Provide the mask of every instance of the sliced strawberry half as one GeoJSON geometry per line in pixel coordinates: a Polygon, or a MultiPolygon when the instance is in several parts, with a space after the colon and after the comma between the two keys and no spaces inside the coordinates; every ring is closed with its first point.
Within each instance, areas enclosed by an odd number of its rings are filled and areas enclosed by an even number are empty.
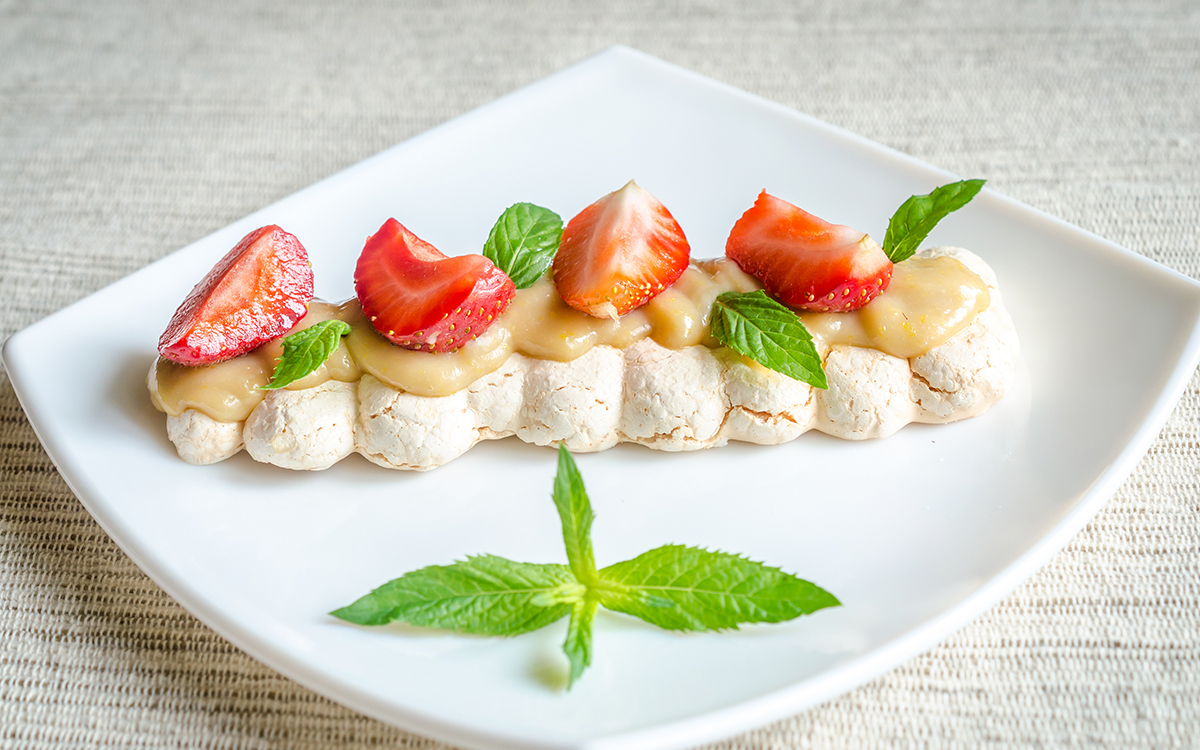
{"type": "Polygon", "coordinates": [[[287,332],[304,316],[313,295],[313,274],[306,250],[296,238],[273,224],[249,233],[197,284],[176,312],[159,341],[159,352],[163,357],[184,365],[207,365],[241,355],[287,332]]]}
{"type": "Polygon", "coordinates": [[[564,229],[560,246],[553,263],[554,280],[560,297],[570,306],[593,316],[614,319],[644,304],[679,278],[689,263],[690,247],[680,226],[663,204],[631,180],[622,188],[600,199],[575,216],[564,229]]]}
{"type": "Polygon", "coordinates": [[[355,289],[365,315],[382,335],[399,346],[433,352],[443,352],[457,350],[484,332],[508,306],[515,293],[514,282],[483,255],[447,256],[413,234],[394,219],[390,219],[367,241],[358,261],[355,273],[355,289]]]}
{"type": "Polygon", "coordinates": [[[727,241],[726,253],[742,270],[758,279],[769,293],[787,305],[811,311],[836,312],[858,309],[880,294],[890,283],[893,265],[878,244],[865,234],[849,227],[831,224],[763,191],[754,204],[735,224],[727,241]]]}

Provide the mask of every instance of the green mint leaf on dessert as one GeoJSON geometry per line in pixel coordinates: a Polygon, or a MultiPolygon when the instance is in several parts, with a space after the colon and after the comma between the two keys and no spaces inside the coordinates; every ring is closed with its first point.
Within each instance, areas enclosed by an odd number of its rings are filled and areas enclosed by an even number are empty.
{"type": "Polygon", "coordinates": [[[581,476],[571,454],[560,444],[558,452],[558,465],[554,483],[552,496],[560,517],[569,565],[576,579],[585,584],[594,583],[596,571],[590,534],[594,516],[581,476]]]}
{"type": "Polygon", "coordinates": [[[629,614],[668,630],[721,630],[752,622],[777,623],[840,604],[833,595],[813,584],[774,568],[733,554],[677,545],[666,545],[596,572],[590,536],[594,516],[579,472],[571,455],[560,445],[553,497],[559,512],[569,565],[521,563],[485,554],[446,566],[431,566],[405,574],[331,614],[359,625],[379,625],[394,621],[479,635],[509,636],[529,632],[569,616],[567,635],[561,647],[568,661],[567,689],[579,679],[593,660],[593,625],[598,606],[629,614]]]}
{"type": "Polygon", "coordinates": [[[566,566],[515,562],[501,557],[485,555],[473,557],[447,566],[432,566],[413,571],[387,583],[349,605],[330,613],[341,619],[363,625],[378,625],[400,620],[412,625],[480,635],[509,636],[537,630],[569,614],[575,601],[585,593],[566,566]]]}
{"type": "Polygon", "coordinates": [[[664,629],[675,630],[701,630],[736,629],[739,624],[757,622],[776,623],[840,604],[834,596],[816,585],[775,568],[728,553],[678,545],[668,545],[646,552],[633,559],[601,569],[600,603],[608,609],[633,615],[664,629]]]}
{"type": "Polygon", "coordinates": [[[552,211],[529,203],[518,203],[505,210],[494,225],[484,246],[483,254],[510,277],[518,289],[527,288],[541,278],[550,265],[559,246],[563,229],[562,218],[552,211]]]}
{"type": "Polygon", "coordinates": [[[598,602],[592,596],[586,596],[573,604],[566,638],[562,647],[569,661],[568,690],[581,677],[586,667],[590,666],[592,659],[592,626],[598,602]]]}
{"type": "Polygon", "coordinates": [[[756,361],[766,367],[818,388],[825,389],[827,384],[821,361],[811,335],[795,312],[770,297],[762,290],[747,293],[727,292],[718,296],[712,307],[710,329],[713,336],[724,345],[756,361]]]}
{"type": "Polygon", "coordinates": [[[348,324],[340,320],[333,319],[319,322],[312,326],[287,336],[282,341],[283,353],[268,384],[258,388],[262,390],[273,390],[283,388],[316,371],[337,348],[342,337],[350,333],[351,329],[348,324]]]}
{"type": "Polygon", "coordinates": [[[938,223],[948,215],[969,203],[981,189],[986,181],[982,179],[972,179],[948,184],[937,188],[929,194],[913,196],[906,200],[891,218],[885,236],[883,247],[884,252],[893,263],[899,263],[911,257],[938,223]]]}

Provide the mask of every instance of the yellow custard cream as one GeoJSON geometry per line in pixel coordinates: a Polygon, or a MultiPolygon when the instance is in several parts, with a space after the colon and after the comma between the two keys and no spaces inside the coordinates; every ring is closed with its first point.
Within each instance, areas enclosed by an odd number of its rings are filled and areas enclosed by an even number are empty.
{"type": "MultiPolygon", "coordinates": [[[[353,330],[318,370],[287,387],[289,391],[310,388],[329,381],[356,382],[364,372],[397,389],[420,396],[448,396],[501,367],[514,352],[538,359],[570,362],[603,345],[622,349],[648,337],[666,349],[679,350],[692,346],[720,347],[707,330],[712,302],[725,291],[752,291],[762,286],[728,259],[694,262],[674,284],[643,306],[615,320],[595,318],[570,308],[558,296],[548,277],[517,293],[511,305],[483,335],[456,352],[434,354],[408,350],[391,344],[366,322],[356,298],[339,305],[314,300],[294,331],[334,317],[349,323],[353,330]]],[[[990,305],[988,285],[956,258],[938,255],[928,257],[917,256],[895,266],[888,290],[860,310],[847,313],[804,313],[800,316],[823,352],[838,344],[869,348],[902,358],[916,357],[949,340],[990,305]]],[[[257,388],[268,383],[282,348],[278,339],[240,357],[210,366],[183,366],[159,357],[150,373],[149,386],[155,407],[175,417],[192,408],[220,422],[242,422],[266,395],[257,388]]]]}

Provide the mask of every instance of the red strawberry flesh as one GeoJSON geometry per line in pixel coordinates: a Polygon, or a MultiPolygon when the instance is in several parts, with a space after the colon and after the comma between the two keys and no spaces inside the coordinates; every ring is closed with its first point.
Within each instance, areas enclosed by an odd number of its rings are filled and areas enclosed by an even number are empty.
{"type": "Polygon", "coordinates": [[[627,185],[590,205],[571,220],[564,230],[561,243],[553,264],[555,285],[561,298],[570,306],[595,317],[616,318],[644,304],[678,279],[689,264],[690,248],[681,228],[666,207],[631,180],[627,185]]]}
{"type": "Polygon", "coordinates": [[[457,350],[484,332],[507,307],[515,294],[515,286],[508,276],[482,255],[448,257],[412,233],[394,219],[389,219],[378,232],[368,239],[356,266],[355,289],[364,313],[378,332],[397,345],[416,350],[442,352],[457,350]]]}
{"type": "Polygon", "coordinates": [[[159,352],[165,358],[184,365],[208,365],[244,354],[290,330],[305,314],[313,295],[313,275],[306,250],[297,239],[277,226],[271,225],[250,232],[197,284],[176,312],[159,341],[159,352]]]}
{"type": "Polygon", "coordinates": [[[849,227],[831,224],[763,191],[754,204],[735,224],[727,241],[726,256],[735,261],[742,270],[758,279],[769,293],[787,305],[806,310],[825,312],[843,312],[860,308],[886,289],[891,279],[893,265],[879,246],[868,235],[849,227]]]}

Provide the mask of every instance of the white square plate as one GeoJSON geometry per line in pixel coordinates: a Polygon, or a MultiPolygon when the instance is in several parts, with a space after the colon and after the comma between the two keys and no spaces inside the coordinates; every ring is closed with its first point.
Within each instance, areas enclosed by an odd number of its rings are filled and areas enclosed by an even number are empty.
{"type": "Polygon", "coordinates": [[[476,748],[676,748],[722,737],[789,714],[850,689],[937,642],[1013,589],[1070,539],[1120,485],[1161,428],[1200,356],[1200,285],[1134,254],[989,191],[942,224],[929,243],[968,246],[993,266],[1022,341],[1023,357],[1016,389],[984,416],[948,426],[911,426],[884,441],[844,442],[813,433],[779,447],[734,446],[691,454],[665,454],[629,446],[578,458],[597,512],[594,536],[598,564],[606,565],[670,541],[735,551],[781,566],[832,590],[845,605],[788,623],[719,634],[673,635],[611,613],[597,617],[594,665],[570,694],[562,690],[564,621],[541,632],[506,640],[462,637],[398,627],[358,629],[324,614],[407,570],[485,552],[533,562],[566,562],[550,494],[555,454],[511,439],[479,446],[446,467],[422,475],[386,471],[356,456],[323,473],[297,473],[256,464],[243,454],[220,465],[193,468],[177,458],[143,385],[159,333],[193,284],[250,229],[273,222],[296,234],[311,252],[320,297],[339,300],[352,295],[352,269],[364,239],[392,215],[447,253],[478,252],[495,218],[512,202],[533,201],[568,216],[634,177],[669,207],[689,235],[695,257],[718,257],[733,223],[763,187],[825,218],[881,235],[901,200],[953,179],[951,175],[802,115],[624,48],[614,48],[404,143],[218,231],[10,338],[3,355],[14,385],[45,447],[81,501],[137,564],[191,612],[254,657],[336,701],[415,732],[476,748]]]}

